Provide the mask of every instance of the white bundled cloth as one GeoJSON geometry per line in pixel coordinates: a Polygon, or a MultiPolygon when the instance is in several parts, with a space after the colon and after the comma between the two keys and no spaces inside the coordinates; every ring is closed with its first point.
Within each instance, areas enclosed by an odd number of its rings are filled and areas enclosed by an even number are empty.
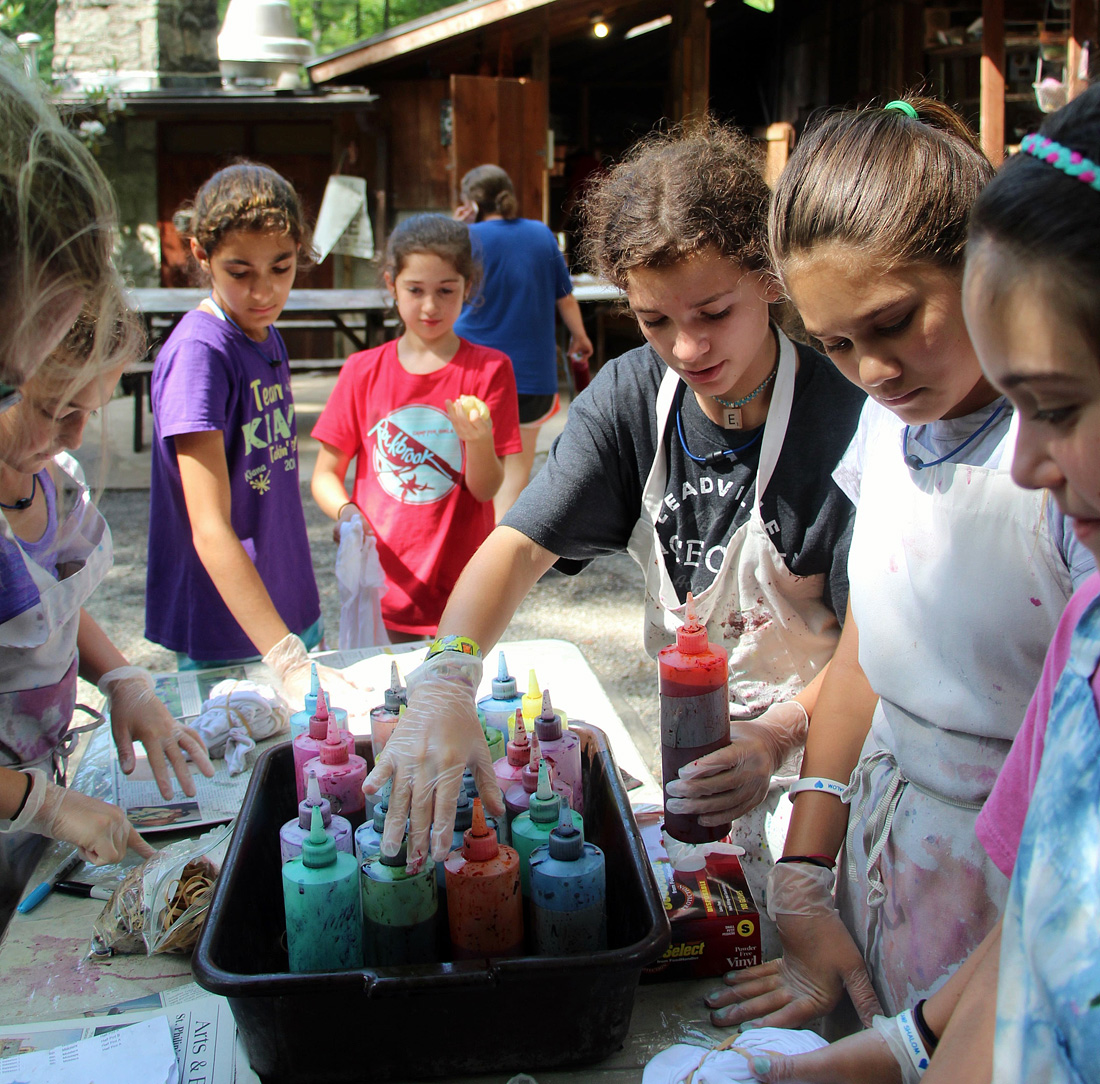
{"type": "Polygon", "coordinates": [[[773,1054],[789,1056],[811,1052],[829,1044],[813,1031],[764,1027],[748,1030],[732,1037],[719,1047],[709,1050],[686,1044],[678,1044],[662,1051],[649,1061],[643,1072],[642,1084],[683,1084],[694,1071],[693,1084],[729,1084],[733,1082],[754,1081],[758,1079],[752,1071],[751,1060],[754,1056],[773,1054]]]}
{"type": "Polygon", "coordinates": [[[211,697],[203,703],[201,716],[189,723],[203,740],[211,757],[225,757],[230,775],[237,775],[245,769],[247,755],[259,741],[289,729],[290,710],[285,700],[270,687],[245,680],[226,679],[211,688],[211,697]]]}
{"type": "Polygon", "coordinates": [[[389,638],[382,619],[380,599],[386,590],[385,578],[378,554],[375,536],[366,530],[362,516],[354,515],[340,526],[340,539],[336,558],[335,571],[341,605],[338,644],[340,650],[390,644],[389,638]]]}

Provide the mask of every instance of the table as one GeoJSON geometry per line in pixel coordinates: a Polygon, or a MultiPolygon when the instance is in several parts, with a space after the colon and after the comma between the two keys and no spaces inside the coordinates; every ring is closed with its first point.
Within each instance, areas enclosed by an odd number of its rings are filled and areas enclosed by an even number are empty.
{"type": "MultiPolygon", "coordinates": [[[[161,955],[153,957],[121,956],[99,963],[84,961],[92,925],[103,903],[53,894],[28,916],[15,915],[0,945],[0,1023],[78,1017],[86,1007],[111,1005],[192,981],[189,957],[161,955]]],[[[643,985],[637,992],[631,1026],[623,1048],[601,1063],[573,1070],[545,1071],[533,1064],[528,1070],[542,1084],[589,1081],[595,1084],[637,1084],[647,1061],[664,1048],[679,1041],[712,1046],[730,1034],[709,1024],[701,998],[718,980],[643,985]]],[[[511,671],[523,686],[529,669],[534,668],[541,684],[567,714],[604,729],[619,766],[642,783],[629,793],[635,807],[660,800],[661,792],[599,682],[578,648],[567,641],[549,639],[501,643],[511,671]]],[[[378,649],[375,654],[396,657],[402,673],[407,673],[426,649],[424,645],[401,645],[392,649],[378,649]]],[[[504,1084],[510,1073],[458,1078],[466,1084],[504,1084]]],[[[51,846],[31,881],[37,884],[57,863],[51,846]]],[[[96,880],[89,866],[73,877],[96,880]]],[[[487,672],[480,695],[488,694],[490,677],[487,672]]],[[[378,661],[388,676],[389,658],[378,661]]]]}

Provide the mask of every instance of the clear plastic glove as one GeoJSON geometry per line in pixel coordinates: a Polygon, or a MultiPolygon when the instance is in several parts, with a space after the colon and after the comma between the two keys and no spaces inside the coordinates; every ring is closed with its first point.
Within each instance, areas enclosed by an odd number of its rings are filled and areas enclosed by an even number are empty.
{"type": "Polygon", "coordinates": [[[375,794],[392,778],[392,789],[381,847],[383,853],[390,856],[399,852],[406,819],[410,819],[407,870],[416,872],[429,852],[434,861],[443,861],[450,851],[458,796],[466,766],[472,769],[485,809],[495,816],[504,816],[504,803],[475,706],[475,696],[482,672],[482,659],[456,651],[444,651],[425,661],[407,677],[408,705],[364,785],[365,794],[375,794]]]}
{"type": "Polygon", "coordinates": [[[758,1026],[797,1028],[833,1010],[845,988],[865,1026],[882,1011],[860,951],[838,914],[833,895],[835,872],[809,863],[777,863],[769,876],[767,889],[768,913],[776,923],[785,956],[756,967],[726,973],[726,986],[705,998],[714,1023],[722,1027],[756,1019],[758,1026]]]}
{"type": "Polygon", "coordinates": [[[710,826],[723,825],[748,813],[766,798],[771,780],[791,753],[804,745],[808,727],[808,716],[801,704],[793,700],[773,705],[755,720],[731,723],[731,745],[680,767],[679,778],[668,783],[666,790],[673,798],[665,804],[670,813],[698,815],[700,824],[710,826]]]}
{"type": "Polygon", "coordinates": [[[143,858],[149,858],[156,852],[137,832],[120,808],[76,791],[65,789],[47,780],[44,771],[33,769],[26,773],[32,778],[31,787],[19,817],[12,821],[9,831],[27,831],[75,844],[82,859],[98,866],[122,861],[129,846],[143,858]]]}
{"type": "MultiPolygon", "coordinates": [[[[297,635],[288,634],[263,656],[262,662],[277,675],[285,698],[294,710],[301,710],[311,683],[311,662],[303,642],[297,635]]],[[[370,707],[364,702],[371,693],[362,691],[339,670],[317,664],[318,679],[331,705],[341,707],[353,714],[364,714],[370,707]]]]}
{"type": "Polygon", "coordinates": [[[795,1056],[786,1056],[761,1053],[753,1058],[752,1066],[756,1079],[768,1082],[801,1082],[805,1084],[910,1084],[919,1079],[903,1049],[894,1052],[894,1045],[885,1035],[891,1025],[898,1042],[902,1042],[895,1019],[878,1016],[874,1018],[874,1028],[847,1037],[819,1050],[795,1056]],[[913,1076],[907,1076],[899,1058],[904,1058],[913,1076]],[[881,1020],[886,1030],[879,1028],[881,1020]]]}
{"type": "Polygon", "coordinates": [[[146,669],[125,665],[102,675],[98,686],[109,702],[112,733],[119,755],[120,766],[125,774],[130,774],[135,768],[134,741],[140,741],[145,749],[148,761],[161,794],[167,800],[173,797],[174,790],[169,771],[169,764],[186,796],[193,797],[197,792],[186,761],[186,755],[205,776],[212,778],[214,771],[203,742],[195,731],[175,720],[156,695],[153,679],[146,669]]]}

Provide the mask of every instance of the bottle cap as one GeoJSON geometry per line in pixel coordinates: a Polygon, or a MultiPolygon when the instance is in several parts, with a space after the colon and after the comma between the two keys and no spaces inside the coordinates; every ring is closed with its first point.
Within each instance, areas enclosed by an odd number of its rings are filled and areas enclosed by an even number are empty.
{"type": "Polygon", "coordinates": [[[541,713],[534,721],[534,728],[540,742],[556,741],[561,738],[563,731],[563,721],[561,715],[554,712],[550,699],[549,688],[543,691],[541,713]]]}
{"type": "Polygon", "coordinates": [[[397,854],[392,856],[387,855],[380,850],[377,856],[379,863],[389,867],[405,867],[407,859],[407,834],[401,841],[397,854]]]}
{"type": "Polygon", "coordinates": [[[473,798],[464,791],[460,791],[456,805],[454,831],[460,839],[465,831],[472,826],[473,810],[473,798]]]}
{"type": "Polygon", "coordinates": [[[463,775],[463,791],[471,798],[478,796],[478,790],[475,778],[471,769],[465,768],[463,775]]]}
{"type": "Polygon", "coordinates": [[[347,763],[349,758],[348,750],[335,716],[330,714],[328,721],[328,728],[325,740],[319,749],[319,756],[323,765],[338,765],[347,763]]]}
{"type": "Polygon", "coordinates": [[[529,756],[529,740],[521,709],[516,709],[515,716],[515,730],[513,739],[508,742],[506,749],[507,762],[510,766],[520,768],[527,764],[529,756]]]}
{"type": "Polygon", "coordinates": [[[316,663],[311,661],[310,668],[311,673],[310,684],[310,690],[305,694],[303,707],[308,716],[315,713],[317,702],[317,696],[319,689],[319,682],[316,663]]]}
{"type": "Polygon", "coordinates": [[[372,823],[375,831],[380,834],[384,829],[385,821],[389,806],[389,802],[392,789],[392,780],[388,780],[378,793],[378,800],[374,806],[372,815],[373,819],[372,823]]]}
{"type": "Polygon", "coordinates": [[[540,714],[542,705],[542,695],[535,671],[532,667],[529,672],[529,684],[527,693],[522,698],[522,711],[526,718],[531,719],[540,714]]]}
{"type": "Polygon", "coordinates": [[[480,798],[474,798],[473,802],[472,825],[464,832],[462,849],[463,857],[468,861],[487,861],[497,856],[499,852],[499,845],[494,832],[487,826],[483,806],[480,798]]]}
{"type": "Polygon", "coordinates": [[[314,806],[320,807],[324,827],[328,827],[331,822],[331,802],[322,796],[319,783],[315,769],[311,768],[308,773],[307,790],[306,798],[299,805],[299,826],[303,829],[309,830],[312,820],[311,811],[314,806]]]}
{"type": "Polygon", "coordinates": [[[334,839],[325,830],[319,805],[311,809],[310,835],[303,840],[302,849],[302,861],[305,866],[311,868],[319,868],[331,865],[336,862],[337,851],[334,839]]]}
{"type": "Polygon", "coordinates": [[[562,802],[561,797],[552,791],[550,779],[550,769],[546,760],[542,759],[539,764],[537,789],[530,797],[528,809],[531,821],[540,824],[552,824],[558,821],[562,802]]]}
{"type": "Polygon", "coordinates": [[[537,789],[541,756],[539,740],[537,733],[531,735],[528,764],[522,770],[520,780],[526,793],[534,794],[537,789]]]}
{"type": "Polygon", "coordinates": [[[677,647],[683,654],[701,654],[706,652],[708,647],[707,631],[705,625],[699,622],[695,609],[693,594],[688,591],[685,608],[685,619],[683,624],[677,631],[677,647]]]}
{"type": "Polygon", "coordinates": [[[327,737],[330,714],[328,709],[327,696],[319,686],[318,691],[316,708],[309,720],[309,737],[322,741],[327,737]]]}
{"type": "Polygon", "coordinates": [[[551,858],[566,861],[577,861],[584,852],[584,834],[576,828],[568,802],[562,802],[558,825],[551,832],[547,844],[551,858]]]}
{"type": "Polygon", "coordinates": [[[392,713],[398,713],[401,706],[407,703],[407,690],[400,682],[400,677],[396,661],[392,661],[391,666],[391,678],[390,687],[384,692],[384,707],[392,713]]]}
{"type": "Polygon", "coordinates": [[[515,677],[509,674],[504,652],[500,651],[498,655],[498,675],[491,683],[492,698],[503,700],[512,699],[517,696],[517,683],[515,677]]]}

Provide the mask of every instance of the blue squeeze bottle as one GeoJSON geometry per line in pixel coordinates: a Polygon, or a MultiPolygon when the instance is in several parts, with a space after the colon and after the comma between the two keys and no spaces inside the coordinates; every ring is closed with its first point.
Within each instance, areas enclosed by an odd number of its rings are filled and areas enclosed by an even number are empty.
{"type": "Polygon", "coordinates": [[[518,693],[516,678],[509,674],[506,659],[503,651],[498,651],[498,674],[491,684],[491,695],[481,698],[476,705],[484,715],[486,724],[502,732],[505,744],[509,739],[516,709],[522,709],[522,699],[518,693]]]}
{"type": "Polygon", "coordinates": [[[353,853],[353,840],[351,824],[346,818],[332,814],[330,801],[321,795],[319,783],[315,771],[309,771],[306,797],[299,805],[299,816],[286,822],[280,829],[280,849],[282,865],[301,854],[303,841],[310,833],[312,820],[311,813],[314,806],[320,806],[325,831],[333,838],[338,851],[353,853]]]}
{"type": "Polygon", "coordinates": [[[393,782],[388,780],[376,796],[377,800],[372,813],[354,832],[354,851],[357,861],[361,864],[370,856],[379,853],[393,782]]]}

